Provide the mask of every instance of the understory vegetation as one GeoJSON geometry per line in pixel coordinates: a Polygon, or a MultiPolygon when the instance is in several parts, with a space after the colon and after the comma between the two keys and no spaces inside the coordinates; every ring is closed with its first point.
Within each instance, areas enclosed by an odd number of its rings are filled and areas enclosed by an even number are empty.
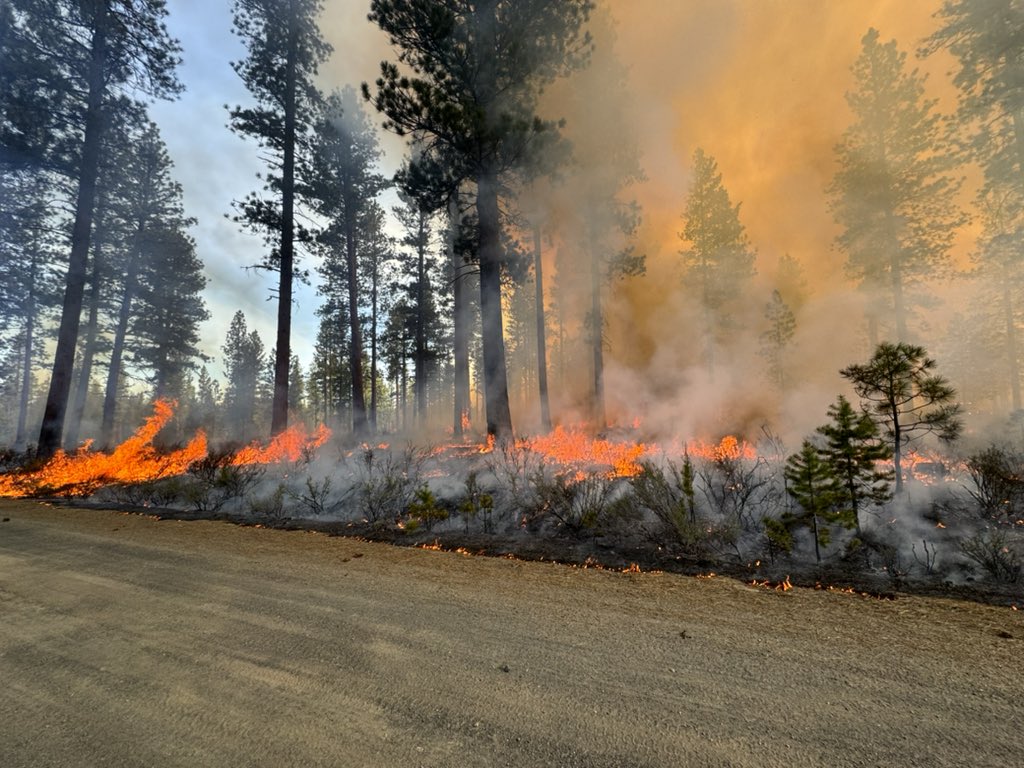
{"type": "Polygon", "coordinates": [[[331,449],[288,465],[234,466],[219,454],[195,463],[184,475],[142,484],[105,487],[93,500],[269,525],[299,525],[416,544],[437,542],[455,548],[467,542],[486,551],[488,541],[535,550],[541,542],[552,557],[580,558],[580,553],[659,567],[743,568],[756,575],[802,573],[811,578],[871,577],[886,588],[901,588],[913,583],[977,584],[1012,592],[1024,583],[1024,450],[1011,444],[991,444],[965,455],[930,453],[926,473],[910,467],[901,492],[862,497],[856,521],[833,479],[819,475],[820,493],[813,503],[808,500],[807,480],[794,471],[794,459],[825,464],[810,441],[788,458],[778,438],[766,436],[754,457],[727,452],[701,456],[649,452],[631,475],[615,475],[605,467],[569,467],[532,450],[524,441],[481,453],[476,446],[331,449]]]}

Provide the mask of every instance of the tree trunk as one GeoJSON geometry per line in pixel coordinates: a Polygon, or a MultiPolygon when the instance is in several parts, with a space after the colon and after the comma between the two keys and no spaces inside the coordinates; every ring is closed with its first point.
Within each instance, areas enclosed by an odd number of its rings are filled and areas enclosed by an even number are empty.
{"type": "Polygon", "coordinates": [[[453,199],[449,206],[449,216],[450,226],[448,242],[449,256],[452,270],[453,292],[453,347],[454,365],[453,432],[456,437],[463,436],[464,424],[469,421],[470,391],[469,360],[468,305],[469,294],[464,283],[465,277],[465,266],[455,248],[455,243],[459,226],[458,202],[453,199]]]}
{"type": "Polygon", "coordinates": [[[480,282],[484,393],[486,405],[487,433],[499,440],[510,440],[513,434],[509,404],[501,298],[501,255],[500,228],[496,173],[491,170],[484,170],[478,179],[477,207],[479,220],[480,282]]]}
{"type": "Polygon", "coordinates": [[[596,238],[591,234],[590,240],[591,262],[591,311],[592,327],[593,378],[593,413],[594,425],[597,430],[603,430],[606,426],[606,418],[604,396],[603,365],[603,311],[601,297],[601,262],[596,243],[596,238]]]}
{"type": "Polygon", "coordinates": [[[902,492],[903,488],[902,457],[902,430],[899,420],[896,403],[891,403],[892,422],[892,429],[894,445],[893,457],[895,477],[895,493],[898,494],[902,492]]]}
{"type": "Polygon", "coordinates": [[[373,268],[371,278],[371,314],[370,337],[370,373],[371,377],[370,388],[369,429],[374,435],[377,431],[378,389],[378,351],[377,347],[378,341],[377,334],[378,312],[379,254],[375,253],[373,257],[373,268]]]}
{"type": "MultiPolygon", "coordinates": [[[[502,441],[513,439],[513,433],[509,402],[502,311],[501,273],[502,255],[500,214],[498,200],[498,173],[490,153],[494,149],[485,143],[477,173],[477,195],[483,372],[487,433],[502,441]]],[[[475,13],[478,36],[478,97],[488,131],[498,131],[502,117],[497,102],[499,97],[496,76],[497,39],[496,0],[477,3],[475,13]]]]}
{"type": "Polygon", "coordinates": [[[82,354],[81,368],[79,373],[75,395],[72,399],[71,418],[66,430],[64,444],[66,450],[73,450],[79,446],[81,426],[87,399],[96,347],[98,328],[98,315],[100,299],[100,287],[102,263],[102,246],[104,237],[102,221],[98,220],[95,234],[93,252],[93,265],[89,297],[89,312],[82,354]]]}
{"type": "Polygon", "coordinates": [[[538,388],[540,403],[541,425],[543,431],[550,432],[551,426],[547,371],[546,332],[544,302],[544,292],[541,233],[540,228],[535,225],[534,230],[536,309],[537,361],[538,388]]]}
{"type": "Polygon", "coordinates": [[[38,249],[33,242],[30,273],[27,277],[28,281],[28,293],[26,305],[24,352],[22,360],[21,390],[19,394],[19,402],[18,417],[15,441],[15,449],[22,452],[27,446],[27,415],[32,383],[32,363],[36,314],[36,279],[38,259],[38,249]]]}
{"type": "Polygon", "coordinates": [[[87,106],[70,256],[53,367],[38,443],[38,456],[45,458],[52,456],[60,445],[71,386],[84,289],[104,120],[103,109],[107,47],[108,4],[105,0],[96,4],[96,11],[92,33],[87,106]]]}
{"type": "Polygon", "coordinates": [[[271,432],[274,436],[288,428],[288,393],[290,365],[290,333],[294,254],[294,222],[296,117],[297,101],[296,90],[299,29],[294,1],[289,16],[289,40],[285,64],[284,125],[284,140],[282,174],[282,208],[277,336],[271,421],[271,432]]]}
{"type": "Polygon", "coordinates": [[[132,302],[137,289],[139,265],[141,257],[141,239],[143,235],[143,225],[141,225],[136,235],[136,244],[132,256],[118,315],[118,320],[113,341],[104,398],[100,439],[100,446],[104,448],[110,447],[112,439],[124,348],[132,302]]]}
{"type": "Polygon", "coordinates": [[[352,428],[355,435],[360,438],[367,433],[367,421],[364,388],[361,328],[358,309],[358,293],[356,223],[354,208],[350,203],[352,196],[346,192],[345,219],[345,230],[348,282],[348,302],[351,348],[350,358],[352,386],[352,428]]]}
{"type": "Polygon", "coordinates": [[[425,259],[426,241],[426,213],[418,210],[417,215],[417,304],[415,350],[415,402],[417,421],[421,428],[426,424],[427,396],[426,304],[426,286],[427,280],[425,259]]]}

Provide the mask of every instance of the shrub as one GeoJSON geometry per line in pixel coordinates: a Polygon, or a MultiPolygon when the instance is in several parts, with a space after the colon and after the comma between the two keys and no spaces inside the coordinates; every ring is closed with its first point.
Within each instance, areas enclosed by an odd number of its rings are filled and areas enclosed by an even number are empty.
{"type": "Polygon", "coordinates": [[[570,472],[550,473],[543,464],[529,476],[529,483],[532,489],[532,503],[524,516],[528,525],[537,525],[553,519],[559,529],[577,536],[587,530],[594,530],[606,518],[611,509],[614,493],[619,481],[600,475],[580,475],[570,472]]]}
{"type": "Polygon", "coordinates": [[[960,547],[964,555],[977,564],[983,567],[992,579],[999,582],[1016,583],[1020,580],[1022,573],[1022,565],[1017,554],[1011,546],[1005,533],[994,529],[987,529],[961,542],[960,547]]]}
{"type": "Polygon", "coordinates": [[[1024,519],[1024,456],[1009,449],[993,445],[985,450],[968,457],[966,464],[973,486],[968,488],[968,492],[974,500],[980,513],[987,518],[1018,520],[1024,519]]]}
{"type": "Polygon", "coordinates": [[[484,533],[493,533],[493,525],[494,499],[492,494],[483,491],[479,483],[477,471],[473,470],[467,476],[465,482],[465,490],[462,500],[457,507],[465,522],[465,531],[469,532],[470,523],[478,517],[481,519],[484,533]]]}
{"type": "Polygon", "coordinates": [[[415,449],[409,448],[398,453],[369,447],[360,452],[354,466],[355,479],[349,503],[356,513],[371,523],[377,523],[388,519],[395,521],[402,517],[414,500],[420,484],[422,457],[415,449]]]}
{"type": "Polygon", "coordinates": [[[666,540],[690,553],[696,553],[704,549],[706,534],[705,527],[697,514],[695,499],[693,467],[689,457],[685,455],[682,467],[676,467],[671,461],[660,467],[649,461],[642,462],[640,472],[629,480],[633,501],[642,509],[650,513],[661,526],[657,538],[660,542],[666,540]]]}
{"type": "Polygon", "coordinates": [[[409,517],[418,524],[422,524],[428,531],[432,529],[435,522],[446,520],[449,516],[449,511],[439,503],[435,495],[425,484],[415,492],[415,500],[408,506],[409,517]]]}

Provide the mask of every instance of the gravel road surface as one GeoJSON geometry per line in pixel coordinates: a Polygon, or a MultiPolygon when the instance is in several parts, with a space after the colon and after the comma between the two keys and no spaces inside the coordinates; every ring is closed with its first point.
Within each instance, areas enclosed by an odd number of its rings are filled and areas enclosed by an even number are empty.
{"type": "Polygon", "coordinates": [[[904,597],[890,600],[801,589],[780,593],[721,578],[702,579],[658,573],[626,574],[394,547],[303,532],[286,532],[211,522],[161,521],[138,515],[0,501],[0,531],[0,767],[39,767],[418,766],[1024,766],[1024,611],[947,600],[904,597]]]}

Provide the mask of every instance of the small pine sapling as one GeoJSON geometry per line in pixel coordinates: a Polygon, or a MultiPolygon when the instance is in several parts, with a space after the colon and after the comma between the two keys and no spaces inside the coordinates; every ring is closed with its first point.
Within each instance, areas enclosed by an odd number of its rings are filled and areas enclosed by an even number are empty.
{"type": "MultiPolygon", "coordinates": [[[[809,527],[813,533],[816,561],[821,562],[820,546],[829,546],[829,527],[823,523],[842,522],[841,516],[835,512],[837,496],[837,481],[828,464],[822,460],[819,450],[812,442],[805,440],[799,452],[790,456],[787,460],[784,472],[788,485],[788,492],[801,507],[802,513],[785,512],[779,521],[791,532],[795,527],[809,527]]],[[[782,549],[783,540],[778,542],[782,549]]]]}
{"type": "Polygon", "coordinates": [[[857,413],[847,399],[841,395],[828,411],[831,422],[818,428],[817,432],[825,438],[825,445],[819,451],[820,456],[837,480],[835,487],[838,520],[847,527],[856,527],[858,539],[862,538],[860,513],[867,505],[884,505],[892,496],[890,485],[893,478],[893,471],[879,469],[878,463],[892,458],[892,450],[882,439],[878,425],[868,412],[857,413]]]}

